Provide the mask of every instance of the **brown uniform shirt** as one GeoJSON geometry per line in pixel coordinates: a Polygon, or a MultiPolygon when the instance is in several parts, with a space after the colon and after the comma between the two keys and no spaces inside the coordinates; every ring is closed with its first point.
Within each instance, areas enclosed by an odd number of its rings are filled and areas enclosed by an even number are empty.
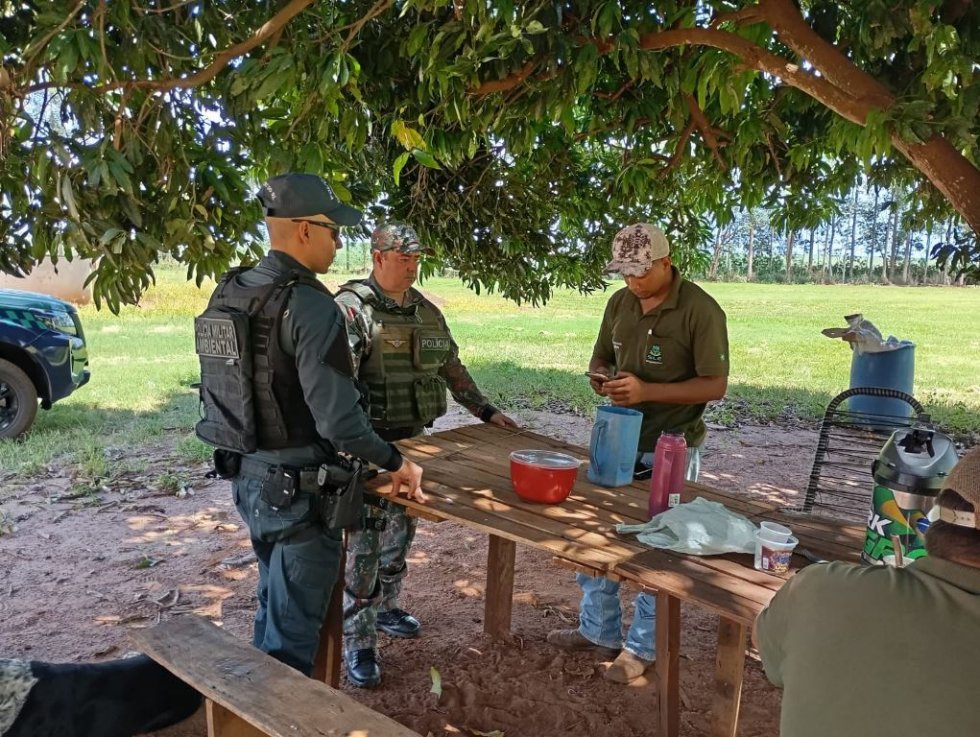
{"type": "MultiPolygon", "coordinates": [[[[659,306],[643,315],[639,299],[625,287],[615,293],[608,302],[592,355],[614,369],[633,373],[644,382],[673,383],[701,376],[727,376],[729,372],[728,337],[725,313],[713,298],[697,285],[683,279],[674,267],[674,278],[669,296],[659,306]]],[[[632,406],[644,414],[638,452],[652,452],[660,433],[665,430],[683,430],[688,446],[700,446],[707,431],[702,418],[706,404],[682,405],[649,402],[632,406]]]]}

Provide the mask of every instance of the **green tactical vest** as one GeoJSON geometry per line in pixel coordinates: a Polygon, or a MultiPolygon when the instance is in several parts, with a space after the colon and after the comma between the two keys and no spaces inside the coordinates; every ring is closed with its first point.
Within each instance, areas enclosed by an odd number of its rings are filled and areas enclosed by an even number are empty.
{"type": "Polygon", "coordinates": [[[371,352],[361,363],[358,377],[367,393],[370,420],[376,429],[400,429],[426,426],[447,412],[446,382],[438,373],[450,353],[450,333],[435,308],[426,300],[417,303],[413,309],[405,313],[393,313],[383,309],[383,301],[371,287],[359,281],[352,281],[342,286],[340,290],[352,292],[373,309],[372,321],[371,352]]]}

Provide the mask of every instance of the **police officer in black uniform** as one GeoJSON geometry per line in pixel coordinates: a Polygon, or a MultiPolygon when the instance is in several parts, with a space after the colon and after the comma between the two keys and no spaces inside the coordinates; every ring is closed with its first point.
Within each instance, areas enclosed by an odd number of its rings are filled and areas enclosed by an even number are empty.
{"type": "Polygon", "coordinates": [[[271,250],[253,269],[234,269],[221,280],[205,313],[196,322],[197,351],[202,361],[202,421],[197,425],[198,436],[216,446],[216,465],[223,476],[232,479],[235,504],[249,529],[259,568],[258,601],[252,644],[307,675],[311,672],[328,603],[340,570],[342,532],[332,521],[346,487],[335,479],[351,475],[352,464],[342,453],[392,472],[392,490],[425,501],[420,486],[422,470],[374,432],[359,402],[360,394],[354,382],[345,324],[331,294],[314,276],[327,271],[341,245],[339,226],[357,225],[362,213],[341,203],[320,176],[292,173],[272,178],[257,194],[265,211],[271,250]]]}

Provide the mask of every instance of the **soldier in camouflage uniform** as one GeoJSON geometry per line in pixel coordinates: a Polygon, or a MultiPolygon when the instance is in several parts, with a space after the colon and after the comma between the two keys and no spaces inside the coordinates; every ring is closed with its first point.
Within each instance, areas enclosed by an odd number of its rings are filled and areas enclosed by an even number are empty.
{"type": "MultiPolygon", "coordinates": [[[[394,223],[377,228],[371,237],[373,270],[368,279],[351,281],[341,287],[336,300],[347,320],[349,340],[356,374],[369,401],[369,416],[376,433],[392,442],[418,435],[447,409],[446,394],[447,387],[455,400],[480,419],[504,427],[518,427],[513,421],[490,404],[459,359],[458,348],[440,311],[412,286],[417,278],[422,248],[415,230],[406,224],[394,223]]],[[[347,678],[356,686],[371,687],[380,684],[381,672],[376,653],[377,629],[398,637],[416,637],[421,626],[417,619],[398,607],[398,597],[407,568],[406,557],[416,531],[416,520],[406,514],[405,508],[379,499],[365,505],[366,528],[348,534],[344,602],[344,643],[347,678]]]]}

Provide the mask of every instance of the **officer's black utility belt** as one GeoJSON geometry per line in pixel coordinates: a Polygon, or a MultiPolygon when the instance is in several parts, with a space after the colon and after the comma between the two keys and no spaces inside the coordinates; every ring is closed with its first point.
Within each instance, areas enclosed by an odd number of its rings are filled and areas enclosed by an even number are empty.
{"type": "Polygon", "coordinates": [[[243,456],[240,466],[240,474],[263,480],[270,474],[282,473],[298,481],[296,491],[304,493],[319,494],[321,490],[318,480],[319,466],[290,467],[286,466],[278,466],[244,457],[243,456]]]}
{"type": "Polygon", "coordinates": [[[375,473],[366,470],[361,461],[338,457],[334,463],[325,463],[318,466],[293,467],[270,464],[242,456],[240,464],[240,473],[262,481],[260,494],[263,501],[276,510],[288,509],[299,494],[311,494],[317,499],[314,505],[323,526],[329,529],[361,529],[364,524],[364,494],[362,481],[375,473]]]}

